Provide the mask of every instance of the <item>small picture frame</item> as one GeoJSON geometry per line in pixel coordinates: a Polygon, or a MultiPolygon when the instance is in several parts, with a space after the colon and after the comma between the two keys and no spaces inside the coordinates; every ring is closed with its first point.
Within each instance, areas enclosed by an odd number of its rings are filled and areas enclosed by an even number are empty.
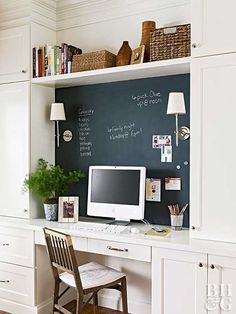
{"type": "Polygon", "coordinates": [[[143,45],[140,46],[132,51],[131,62],[131,64],[138,64],[143,63],[144,59],[145,50],[145,46],[143,45]]]}
{"type": "Polygon", "coordinates": [[[59,197],[59,205],[58,222],[78,222],[79,206],[79,197],[69,196],[62,196],[64,197],[59,197]]]}

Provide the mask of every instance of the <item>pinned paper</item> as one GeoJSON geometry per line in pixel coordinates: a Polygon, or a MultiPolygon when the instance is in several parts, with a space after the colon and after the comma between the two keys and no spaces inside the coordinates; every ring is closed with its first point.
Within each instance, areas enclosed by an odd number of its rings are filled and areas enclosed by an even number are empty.
{"type": "Polygon", "coordinates": [[[179,190],[177,191],[181,190],[181,178],[165,178],[165,190],[179,190]]]}
{"type": "Polygon", "coordinates": [[[171,146],[171,135],[153,135],[152,138],[152,148],[160,148],[164,146],[171,146]]]}
{"type": "Polygon", "coordinates": [[[161,149],[161,162],[172,162],[172,146],[162,146],[161,149]]]}
{"type": "Polygon", "coordinates": [[[161,200],[161,179],[146,178],[146,200],[149,201],[153,201],[160,202],[161,200]]]}

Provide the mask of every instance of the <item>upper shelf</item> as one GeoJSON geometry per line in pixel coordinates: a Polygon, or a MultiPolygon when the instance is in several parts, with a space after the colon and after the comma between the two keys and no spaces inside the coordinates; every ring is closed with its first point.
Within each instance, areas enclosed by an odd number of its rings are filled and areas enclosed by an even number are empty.
{"type": "Polygon", "coordinates": [[[36,78],[32,78],[32,83],[49,87],[59,88],[76,86],[96,84],[111,82],[131,80],[144,78],[164,76],[179,74],[183,74],[190,73],[190,57],[186,57],[188,58],[183,58],[159,61],[140,64],[116,67],[94,70],[73,73],[60,75],[36,78]]]}

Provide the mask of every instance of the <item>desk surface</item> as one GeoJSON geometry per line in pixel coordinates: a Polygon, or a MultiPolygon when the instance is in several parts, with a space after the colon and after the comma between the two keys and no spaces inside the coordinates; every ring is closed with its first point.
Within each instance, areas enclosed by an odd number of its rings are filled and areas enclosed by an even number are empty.
{"type": "MultiPolygon", "coordinates": [[[[143,235],[148,227],[143,224],[137,223],[131,223],[140,229],[140,233],[134,234],[127,230],[120,234],[110,234],[99,232],[73,229],[75,225],[74,223],[62,223],[47,221],[44,219],[23,219],[0,216],[0,227],[7,227],[37,231],[42,231],[43,227],[53,228],[63,232],[71,234],[74,237],[97,239],[115,241],[121,241],[127,243],[144,245],[154,247],[179,250],[213,254],[236,257],[236,244],[223,242],[203,240],[193,239],[189,237],[189,230],[186,229],[181,231],[172,231],[165,237],[143,235]]],[[[104,219],[84,218],[76,224],[83,225],[87,223],[101,223],[107,221],[104,219]]]]}

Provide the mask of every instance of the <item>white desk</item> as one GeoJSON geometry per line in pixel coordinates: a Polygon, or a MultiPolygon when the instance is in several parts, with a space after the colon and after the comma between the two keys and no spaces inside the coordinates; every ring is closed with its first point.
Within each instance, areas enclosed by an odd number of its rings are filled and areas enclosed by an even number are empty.
{"type": "MultiPolygon", "coordinates": [[[[167,302],[165,286],[184,292],[178,294],[178,298],[183,297],[187,313],[196,314],[204,313],[194,309],[192,302],[194,297],[199,298],[195,290],[200,287],[195,285],[196,281],[205,288],[208,269],[207,262],[209,257],[222,256],[227,260],[221,260],[227,267],[235,271],[232,275],[236,275],[236,244],[189,239],[189,230],[172,232],[165,237],[149,237],[144,235],[146,226],[138,224],[141,231],[138,235],[126,231],[120,235],[70,229],[73,224],[49,222],[42,219],[26,220],[0,217],[0,245],[1,249],[0,260],[0,278],[8,280],[9,272],[13,273],[10,283],[0,283],[0,309],[11,311],[17,314],[48,314],[50,310],[51,283],[52,283],[42,230],[45,226],[71,234],[73,239],[74,248],[79,252],[78,257],[80,264],[95,259],[115,268],[120,269],[128,274],[128,289],[129,311],[135,314],[170,314],[172,310],[177,314],[186,314],[181,307],[178,312],[175,304],[175,310],[168,307],[174,302],[167,302]],[[169,274],[181,278],[180,282],[176,282],[169,274]],[[122,251],[109,250],[109,245],[122,251]],[[22,275],[26,284],[22,286],[22,275]],[[186,299],[186,294],[193,297],[186,299]],[[198,266],[201,261],[203,267],[198,266]],[[190,278],[194,282],[189,282],[190,278]],[[184,284],[188,284],[187,289],[184,284]]],[[[119,295],[112,294],[104,294],[101,298],[102,303],[107,306],[118,307],[119,295]]],[[[204,294],[200,297],[205,298],[204,294]]]]}

